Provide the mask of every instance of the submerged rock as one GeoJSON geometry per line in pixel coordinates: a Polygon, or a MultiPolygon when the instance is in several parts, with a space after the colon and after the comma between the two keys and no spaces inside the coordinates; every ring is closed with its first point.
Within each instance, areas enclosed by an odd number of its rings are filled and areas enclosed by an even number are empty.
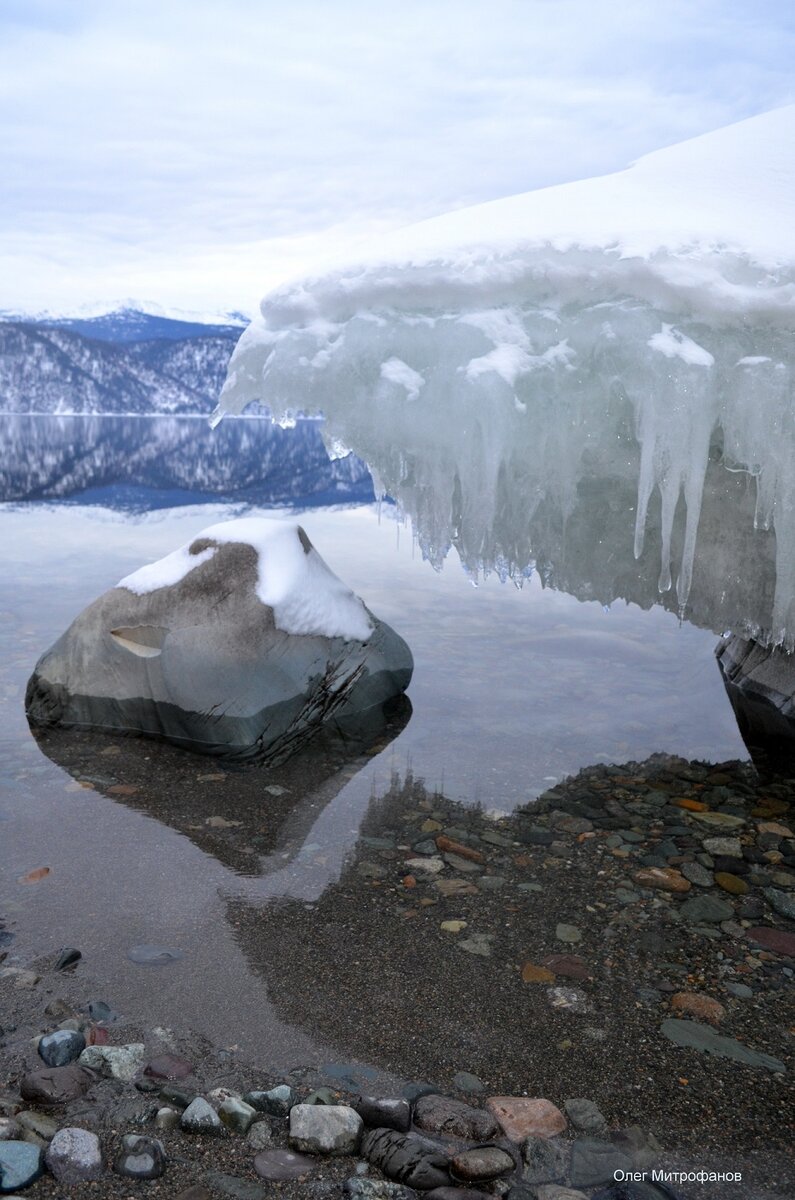
{"type": "Polygon", "coordinates": [[[373,712],[407,688],[414,667],[409,647],[328,569],[299,524],[251,519],[212,525],[189,545],[123,579],[81,613],[62,637],[41,657],[28,684],[25,707],[31,724],[133,732],[162,738],[200,753],[278,760],[287,756],[319,726],[334,720],[350,735],[370,725],[373,712]]]}

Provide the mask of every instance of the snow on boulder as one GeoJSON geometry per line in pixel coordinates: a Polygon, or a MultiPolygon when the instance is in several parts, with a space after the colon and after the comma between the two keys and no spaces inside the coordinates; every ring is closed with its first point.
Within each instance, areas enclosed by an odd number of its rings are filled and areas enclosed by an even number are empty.
{"type": "MultiPolygon", "coordinates": [[[[646,576],[684,612],[694,581],[704,486],[710,462],[747,474],[755,491],[750,528],[776,529],[776,573],[769,609],[755,634],[791,645],[795,628],[795,426],[791,418],[795,352],[795,106],[788,106],[646,156],[624,171],[456,211],[382,238],[367,257],[335,264],[269,294],[234,352],[216,416],[240,411],[253,400],[265,401],[276,415],[317,411],[326,414],[328,439],[353,448],[412,517],[424,551],[438,566],[453,543],[472,572],[494,569],[519,578],[538,558],[539,529],[567,523],[579,501],[582,482],[595,474],[632,483],[632,521],[604,556],[639,559],[646,576]],[[650,542],[655,546],[656,566],[642,558],[650,542]]],[[[613,581],[614,595],[634,596],[625,571],[613,581]]],[[[725,624],[748,619],[725,602],[725,624]]]]}
{"type": "Polygon", "coordinates": [[[151,735],[202,753],[276,760],[285,757],[319,726],[329,721],[350,722],[406,690],[414,667],[408,646],[391,628],[379,620],[326,565],[299,524],[251,518],[211,525],[188,545],[130,575],[86,608],[38,663],[27,688],[26,709],[31,723],[151,735]]]}

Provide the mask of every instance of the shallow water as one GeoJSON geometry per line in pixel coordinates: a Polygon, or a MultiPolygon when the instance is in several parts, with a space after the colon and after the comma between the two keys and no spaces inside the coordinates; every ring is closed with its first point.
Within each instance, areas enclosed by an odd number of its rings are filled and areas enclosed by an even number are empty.
{"type": "MultiPolygon", "coordinates": [[[[715,637],[659,608],[584,603],[529,579],[522,590],[491,577],[475,587],[451,554],[440,574],[430,568],[391,505],[366,502],[370,484],[350,465],[331,472],[348,507],[329,507],[329,467],[313,429],[279,430],[277,453],[310,463],[298,487],[275,488],[267,470],[247,474],[246,504],[229,501],[228,475],[207,470],[208,454],[234,472],[241,427],[228,423],[214,436],[199,422],[176,422],[136,422],[135,455],[122,426],[98,423],[87,441],[85,423],[62,418],[48,426],[38,423],[39,462],[6,464],[16,500],[0,507],[6,569],[0,581],[0,784],[0,911],[12,917],[18,944],[28,954],[49,952],[66,943],[77,945],[115,1006],[164,1024],[187,1025],[218,1041],[256,1048],[267,1033],[274,1067],[331,1058],[333,1049],[276,1014],[270,999],[280,971],[254,939],[242,950],[231,911],[237,901],[256,908],[284,894],[315,903],[336,880],[369,812],[368,836],[378,836],[372,799],[407,774],[463,804],[510,811],[589,763],[635,761],[659,751],[712,761],[746,757],[714,659],[715,637]],[[283,774],[261,771],[204,783],[199,777],[217,772],[217,764],[142,741],[125,741],[118,762],[103,743],[83,749],[70,765],[44,754],[28,730],[23,709],[24,686],[36,660],[84,605],[136,567],[189,541],[205,526],[243,512],[270,516],[298,511],[314,544],[335,571],[408,640],[415,658],[410,720],[383,748],[347,764],[322,762],[304,775],[294,762],[283,774]],[[178,947],[183,959],[157,971],[136,966],[126,958],[129,947],[143,943],[178,947]],[[245,808],[243,851],[207,834],[208,816],[236,820],[245,808]],[[189,459],[180,467],[179,500],[189,500],[192,477],[201,503],[162,508],[164,486],[173,501],[174,447],[189,459]],[[112,795],[107,789],[127,782],[137,758],[143,780],[134,796],[112,795]],[[275,779],[290,786],[279,805],[261,789],[275,779]],[[35,886],[15,882],[40,865],[51,873],[35,886]],[[149,471],[143,482],[130,468],[144,457],[149,471]],[[19,483],[23,473],[47,487],[19,483]]],[[[272,450],[274,433],[267,424],[245,422],[247,464],[256,461],[257,439],[272,450]]],[[[21,454],[19,422],[13,444],[21,454]]]]}

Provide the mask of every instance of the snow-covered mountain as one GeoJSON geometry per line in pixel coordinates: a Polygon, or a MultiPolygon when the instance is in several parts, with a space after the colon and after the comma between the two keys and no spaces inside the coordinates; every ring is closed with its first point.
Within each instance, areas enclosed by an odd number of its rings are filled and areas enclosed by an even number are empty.
{"type": "Polygon", "coordinates": [[[90,317],[29,319],[10,317],[0,320],[0,412],[70,413],[207,414],[214,407],[224,379],[229,358],[241,330],[240,324],[213,325],[127,309],[90,317]]]}

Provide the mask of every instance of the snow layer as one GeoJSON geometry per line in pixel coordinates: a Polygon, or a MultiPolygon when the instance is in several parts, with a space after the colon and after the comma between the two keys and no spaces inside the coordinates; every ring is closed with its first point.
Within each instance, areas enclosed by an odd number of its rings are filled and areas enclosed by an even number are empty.
{"type": "MultiPolygon", "coordinates": [[[[313,547],[305,548],[303,532],[297,522],[248,518],[211,525],[196,536],[221,544],[244,543],[254,547],[258,556],[257,594],[262,603],[272,607],[277,628],[294,635],[318,635],[362,642],[369,640],[373,627],[364,604],[331,570],[313,547]]],[[[122,579],[117,585],[140,595],[179,583],[191,571],[217,553],[214,546],[192,556],[189,551],[189,543],[158,561],[147,565],[122,579]]]]}
{"type": "MultiPolygon", "coordinates": [[[[757,524],[776,527],[778,554],[777,592],[770,637],[781,641],[795,623],[795,424],[792,419],[795,299],[795,106],[789,106],[647,156],[622,172],[510,198],[435,218],[383,240],[365,261],[331,264],[322,274],[281,287],[262,300],[261,315],[243,334],[231,362],[217,413],[241,411],[251,400],[263,400],[276,412],[323,411],[330,435],[363,456],[400,500],[409,482],[419,512],[419,490],[438,498],[420,521],[420,538],[436,558],[458,534],[455,513],[480,511],[483,527],[521,476],[521,495],[558,498],[563,514],[571,510],[588,459],[629,411],[639,457],[634,549],[642,555],[650,502],[659,493],[662,532],[659,587],[671,588],[673,519],[682,497],[686,506],[686,526],[677,573],[678,603],[686,605],[693,576],[702,494],[710,450],[720,443],[726,465],[757,477],[757,524]]],[[[477,537],[464,552],[478,557],[477,537]]]]}

